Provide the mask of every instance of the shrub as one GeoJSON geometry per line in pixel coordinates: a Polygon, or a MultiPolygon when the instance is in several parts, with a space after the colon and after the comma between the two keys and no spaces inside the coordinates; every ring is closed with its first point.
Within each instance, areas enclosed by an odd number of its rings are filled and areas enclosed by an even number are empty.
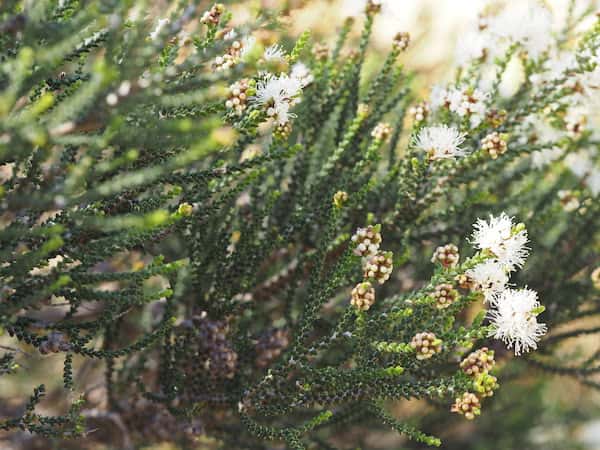
{"type": "Polygon", "coordinates": [[[1,7],[0,139],[2,244],[0,325],[12,342],[0,360],[0,376],[21,371],[19,348],[33,354],[26,365],[39,365],[43,359],[63,357],[62,387],[54,387],[57,372],[43,375],[61,399],[78,397],[65,412],[53,417],[35,411],[45,391],[37,386],[23,410],[0,422],[0,430],[22,430],[47,437],[104,439],[87,431],[97,427],[119,429],[117,449],[160,441],[237,448],[272,448],[270,441],[295,449],[343,446],[340,427],[393,429],[415,441],[437,447],[441,441],[415,427],[446,433],[443,424],[484,415],[503,375],[530,377],[522,365],[576,378],[597,389],[598,353],[567,365],[552,355],[565,339],[599,332],[576,321],[598,313],[599,224],[597,130],[586,128],[587,106],[598,90],[600,31],[598,22],[578,36],[575,16],[558,37],[547,32],[548,11],[540,6],[490,16],[480,31],[480,48],[466,48],[467,59],[451,84],[434,88],[427,103],[412,90],[414,76],[398,63],[410,42],[407,33],[399,33],[378,72],[370,76],[363,66],[374,19],[387,2],[366,1],[364,27],[357,47],[345,41],[355,21],[347,19],[333,48],[312,41],[308,33],[269,47],[273,17],[261,16],[255,22],[231,30],[229,9],[221,4],[204,11],[193,2],[181,2],[167,18],[148,21],[144,1],[37,1],[7,1],[1,7]],[[391,414],[391,400],[426,399],[440,409],[437,425],[417,414],[404,422],[391,414]],[[525,77],[511,94],[506,88],[510,64],[520,64],[525,77]],[[93,368],[102,367],[101,396],[91,394],[99,381],[93,368]],[[499,340],[523,360],[517,363],[499,340]],[[572,322],[568,331],[551,331],[572,322]]]}

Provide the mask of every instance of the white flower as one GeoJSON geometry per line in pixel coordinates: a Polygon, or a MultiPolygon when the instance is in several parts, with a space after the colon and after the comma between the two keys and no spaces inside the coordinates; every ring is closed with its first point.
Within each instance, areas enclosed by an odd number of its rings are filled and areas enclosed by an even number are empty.
{"type": "Polygon", "coordinates": [[[425,127],[420,131],[415,141],[415,145],[420,149],[428,153],[430,159],[446,159],[464,155],[467,153],[459,146],[464,142],[465,134],[459,132],[456,128],[445,125],[439,125],[441,126],[425,127]]]}
{"type": "Polygon", "coordinates": [[[489,94],[485,93],[478,89],[457,88],[449,92],[448,97],[449,107],[451,111],[462,117],[468,116],[472,127],[477,127],[485,117],[486,109],[486,103],[489,98],[489,94]]]}
{"type": "Polygon", "coordinates": [[[439,85],[434,85],[431,90],[430,97],[430,105],[432,110],[435,110],[439,108],[448,104],[449,100],[449,92],[446,88],[439,85]]]}
{"type": "Polygon", "coordinates": [[[490,336],[503,341],[509,349],[514,347],[515,355],[537,348],[537,343],[547,330],[546,325],[536,322],[540,307],[537,293],[529,289],[523,289],[517,290],[507,289],[500,294],[497,299],[496,308],[489,311],[488,315],[493,326],[490,336]]]}
{"type": "Polygon", "coordinates": [[[245,36],[242,40],[241,47],[239,51],[239,58],[243,60],[250,53],[254,46],[256,42],[256,38],[253,36],[245,36]]]}
{"type": "Polygon", "coordinates": [[[314,81],[314,77],[311,72],[309,68],[304,64],[302,62],[298,62],[292,66],[291,72],[290,76],[299,80],[303,88],[310,84],[314,81]]]}
{"type": "Polygon", "coordinates": [[[472,30],[461,36],[458,40],[457,40],[455,54],[456,61],[459,66],[463,66],[474,60],[483,60],[486,56],[489,49],[494,44],[488,35],[479,31],[472,30]]]}
{"type": "Polygon", "coordinates": [[[280,61],[285,59],[285,52],[282,47],[277,44],[274,44],[264,50],[263,59],[268,62],[276,61],[280,61]]]}
{"type": "Polygon", "coordinates": [[[555,147],[548,148],[533,152],[531,155],[532,159],[532,164],[535,169],[540,169],[561,157],[563,153],[563,149],[555,146],[555,147]]]}
{"type": "Polygon", "coordinates": [[[575,176],[579,178],[583,178],[587,176],[592,170],[594,165],[592,157],[592,152],[583,150],[576,153],[570,153],[565,157],[564,162],[567,167],[571,170],[575,176]]]}
{"type": "Polygon", "coordinates": [[[589,174],[585,181],[585,183],[591,192],[593,196],[598,196],[600,193],[600,168],[594,168],[589,174]]]}
{"type": "MultiPolygon", "coordinates": [[[[345,17],[355,17],[365,13],[369,0],[344,0],[342,4],[342,9],[345,17]]],[[[397,0],[370,0],[375,5],[379,5],[381,8],[381,16],[388,17],[398,18],[398,14],[402,12],[402,3],[397,0]]]]}
{"type": "Polygon", "coordinates": [[[291,107],[299,101],[299,96],[302,90],[302,84],[297,78],[291,77],[283,73],[279,77],[269,74],[262,80],[258,82],[256,95],[253,101],[267,108],[267,115],[272,118],[280,125],[286,124],[293,115],[289,111],[291,107]]]}
{"type": "Polygon", "coordinates": [[[489,33],[498,39],[499,43],[519,43],[528,53],[531,58],[536,59],[553,43],[552,28],[552,15],[550,11],[539,2],[534,0],[522,0],[517,2],[509,2],[506,8],[495,17],[491,18],[489,22],[489,33]]]}
{"type": "Polygon", "coordinates": [[[156,26],[153,31],[150,32],[149,36],[152,41],[156,40],[159,36],[162,30],[166,25],[170,23],[170,21],[167,17],[163,19],[159,19],[156,26]]]}
{"type": "Polygon", "coordinates": [[[495,260],[487,260],[466,271],[467,276],[473,284],[475,288],[484,294],[484,300],[491,304],[496,304],[496,296],[504,290],[508,284],[509,278],[504,266],[495,260]]]}
{"type": "Polygon", "coordinates": [[[517,231],[513,230],[513,222],[512,218],[503,213],[498,217],[490,216],[490,222],[480,219],[474,224],[474,231],[472,237],[473,243],[475,247],[481,250],[487,250],[491,252],[499,263],[511,272],[517,267],[522,267],[528,255],[529,250],[526,246],[528,240],[527,231],[523,229],[517,231]]]}

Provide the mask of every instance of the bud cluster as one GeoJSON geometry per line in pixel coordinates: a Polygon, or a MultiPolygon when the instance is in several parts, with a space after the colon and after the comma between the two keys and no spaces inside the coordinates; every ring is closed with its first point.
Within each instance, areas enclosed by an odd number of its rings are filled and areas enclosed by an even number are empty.
{"type": "Polygon", "coordinates": [[[416,358],[419,360],[423,360],[428,359],[432,357],[436,354],[441,352],[442,348],[442,341],[438,339],[434,333],[428,332],[422,332],[416,334],[412,339],[410,345],[416,352],[416,358]]]}

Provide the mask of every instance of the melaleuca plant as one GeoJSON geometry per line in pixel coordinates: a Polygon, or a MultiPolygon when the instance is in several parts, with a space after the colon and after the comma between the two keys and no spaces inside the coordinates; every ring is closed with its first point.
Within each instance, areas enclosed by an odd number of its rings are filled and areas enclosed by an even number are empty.
{"type": "Polygon", "coordinates": [[[84,443],[107,439],[118,449],[169,440],[190,448],[369,448],[355,430],[392,429],[421,445],[439,446],[451,423],[486,415],[505,372],[511,380],[546,371],[571,376],[595,388],[600,352],[567,365],[553,354],[564,340],[600,330],[579,325],[578,319],[598,315],[599,264],[598,135],[589,112],[600,81],[600,26],[597,21],[582,33],[573,10],[563,31],[554,33],[551,13],[537,2],[486,12],[462,52],[454,82],[434,88],[427,102],[411,89],[418,73],[407,73],[401,64],[411,39],[400,31],[375,74],[363,67],[376,17],[392,2],[364,1],[362,31],[357,44],[347,41],[355,20],[346,20],[333,47],[311,39],[309,33],[273,44],[276,15],[265,11],[255,22],[233,28],[227,5],[180,1],[164,17],[148,18],[146,1],[4,1],[0,10],[0,164],[1,278],[0,326],[4,333],[0,371],[2,378],[19,377],[20,365],[35,366],[60,357],[62,370],[43,372],[57,399],[78,399],[52,417],[35,411],[45,387],[35,387],[29,401],[4,413],[0,428],[9,433],[28,432],[51,438],[84,437],[84,443]],[[437,409],[399,421],[392,409],[404,399],[424,399],[437,409]],[[523,73],[511,91],[509,67],[516,65],[523,73]],[[98,428],[112,433],[87,433],[98,428]]]}

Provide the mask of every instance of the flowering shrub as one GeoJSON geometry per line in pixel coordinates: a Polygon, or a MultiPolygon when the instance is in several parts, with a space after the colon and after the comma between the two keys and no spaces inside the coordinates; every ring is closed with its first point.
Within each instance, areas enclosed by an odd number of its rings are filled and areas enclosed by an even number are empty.
{"type": "Polygon", "coordinates": [[[46,390],[38,385],[25,406],[1,412],[0,431],[26,431],[44,437],[110,440],[117,449],[162,441],[227,448],[331,448],[358,443],[338,430],[359,429],[367,421],[375,428],[392,429],[418,443],[438,447],[445,427],[396,419],[389,407],[393,400],[426,399],[439,410],[439,423],[485,416],[503,375],[521,358],[530,367],[572,377],[596,389],[600,353],[568,365],[552,355],[563,340],[600,331],[579,325],[578,318],[598,316],[600,191],[599,138],[592,116],[600,85],[600,22],[579,33],[574,12],[560,33],[554,33],[552,13],[534,0],[486,12],[460,49],[454,82],[433,87],[427,100],[418,98],[400,62],[411,39],[400,31],[379,71],[372,76],[362,69],[376,15],[390,6],[387,1],[364,1],[362,33],[357,47],[345,41],[356,20],[347,19],[332,49],[303,33],[294,44],[271,42],[268,17],[231,29],[228,7],[218,4],[206,10],[181,1],[168,17],[148,21],[137,1],[7,1],[0,8],[0,219],[1,261],[0,326],[5,333],[0,375],[14,378],[22,368],[61,357],[62,371],[44,373],[44,382],[72,405],[51,417],[36,409],[46,390]],[[508,66],[517,64],[523,75],[511,90],[508,66]],[[88,433],[99,428],[112,433],[88,433]]]}

